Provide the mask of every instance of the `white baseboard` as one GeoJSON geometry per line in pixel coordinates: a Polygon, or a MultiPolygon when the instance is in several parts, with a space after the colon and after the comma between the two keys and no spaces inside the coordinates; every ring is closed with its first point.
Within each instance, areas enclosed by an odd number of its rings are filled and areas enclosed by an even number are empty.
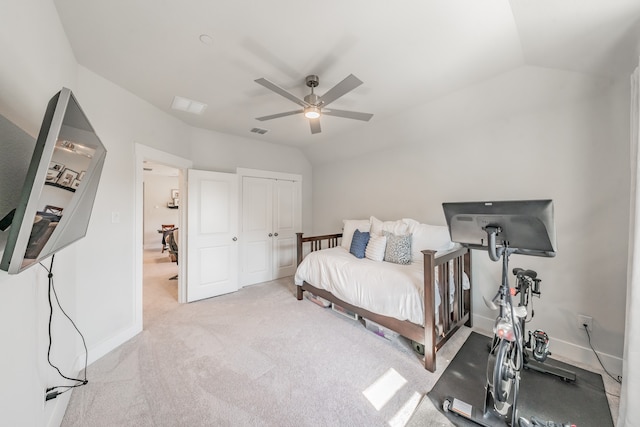
{"type": "MultiPolygon", "coordinates": [[[[93,348],[89,349],[89,356],[87,360],[88,366],[103,356],[135,336],[143,330],[138,326],[133,326],[108,339],[103,341],[93,348]]],[[[45,425],[53,427],[61,425],[65,413],[74,389],[59,396],[55,399],[49,401],[46,405],[55,405],[51,411],[47,421],[45,425]]],[[[72,376],[79,378],[80,373],[85,367],[85,353],[83,352],[76,358],[73,369],[74,373],[72,376]]]]}
{"type": "MultiPolygon", "coordinates": [[[[583,347],[573,343],[550,337],[552,356],[551,357],[587,370],[593,371],[599,373],[603,373],[602,368],[591,348],[583,347]]],[[[598,355],[607,370],[613,375],[621,375],[622,371],[623,362],[622,358],[601,352],[597,352],[598,355]]],[[[473,329],[480,333],[491,336],[495,320],[494,318],[489,318],[473,314],[473,329]]]]}
{"type": "MultiPolygon", "coordinates": [[[[103,341],[94,347],[89,349],[88,365],[90,365],[111,351],[132,338],[143,330],[140,326],[135,325],[110,338],[103,341]]],[[[76,365],[79,370],[84,368],[84,353],[77,358],[76,365]]]]}
{"type": "Polygon", "coordinates": [[[60,426],[61,424],[73,391],[72,390],[59,396],[58,397],[47,402],[46,405],[50,405],[54,406],[46,423],[47,426],[54,427],[60,426]]]}

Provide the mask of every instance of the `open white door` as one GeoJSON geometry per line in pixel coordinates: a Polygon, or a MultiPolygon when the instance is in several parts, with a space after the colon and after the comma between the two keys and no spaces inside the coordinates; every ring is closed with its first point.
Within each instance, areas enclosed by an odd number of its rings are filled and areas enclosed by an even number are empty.
{"type": "Polygon", "coordinates": [[[187,303],[231,292],[238,291],[238,180],[237,175],[233,174],[188,169],[187,216],[187,245],[188,249],[187,270],[187,303]]]}

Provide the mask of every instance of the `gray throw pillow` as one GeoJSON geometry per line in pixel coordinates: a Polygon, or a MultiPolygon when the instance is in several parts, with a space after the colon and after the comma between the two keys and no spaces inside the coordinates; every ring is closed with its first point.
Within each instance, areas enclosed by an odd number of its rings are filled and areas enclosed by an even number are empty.
{"type": "Polygon", "coordinates": [[[411,264],[411,235],[396,235],[385,230],[383,233],[387,238],[387,242],[385,252],[384,261],[400,264],[411,264]]]}

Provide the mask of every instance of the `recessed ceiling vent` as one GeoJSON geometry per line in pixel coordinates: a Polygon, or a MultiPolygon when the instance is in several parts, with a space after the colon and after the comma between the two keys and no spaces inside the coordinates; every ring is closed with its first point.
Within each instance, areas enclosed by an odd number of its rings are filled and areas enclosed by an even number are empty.
{"type": "Polygon", "coordinates": [[[255,127],[251,129],[250,132],[255,133],[262,135],[267,133],[268,131],[267,129],[259,128],[255,127]]]}

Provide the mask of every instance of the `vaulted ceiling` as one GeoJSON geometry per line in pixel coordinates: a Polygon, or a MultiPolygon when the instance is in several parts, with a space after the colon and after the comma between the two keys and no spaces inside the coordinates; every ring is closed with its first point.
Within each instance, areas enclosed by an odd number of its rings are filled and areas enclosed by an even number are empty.
{"type": "Polygon", "coordinates": [[[399,1],[377,0],[180,0],[54,0],[78,63],[192,126],[302,148],[370,125],[366,122],[326,116],[321,117],[322,133],[311,135],[308,122],[301,114],[260,122],[254,118],[299,108],[296,104],[253,82],[264,77],[301,98],[310,91],[304,84],[305,75],[317,74],[321,81],[315,92],[320,96],[352,72],[365,83],[332,103],[333,108],[373,113],[372,123],[525,64],[604,76],[629,75],[637,61],[640,32],[640,0],[409,0],[399,1]],[[195,115],[170,109],[175,95],[207,103],[204,114],[195,115]],[[249,132],[254,126],[269,130],[264,136],[249,132]]]}

